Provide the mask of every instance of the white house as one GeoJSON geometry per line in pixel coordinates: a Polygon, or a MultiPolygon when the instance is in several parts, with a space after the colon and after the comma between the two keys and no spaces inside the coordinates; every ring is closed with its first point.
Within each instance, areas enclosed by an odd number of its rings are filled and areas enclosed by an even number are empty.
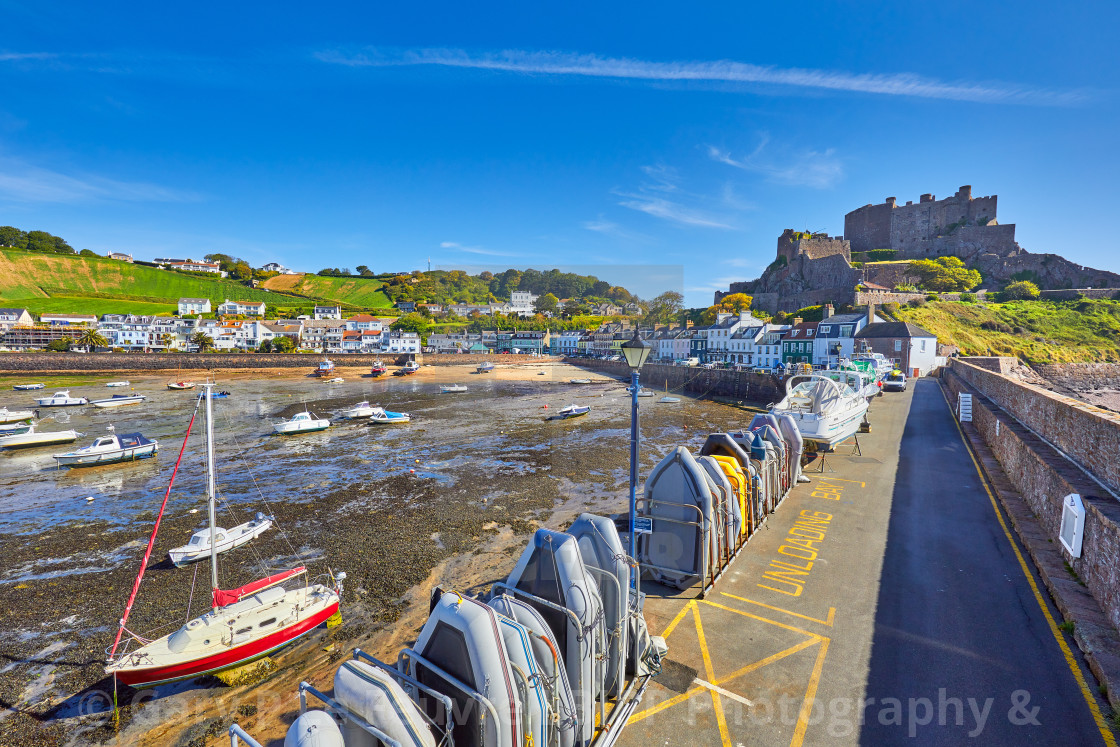
{"type": "MultiPolygon", "coordinates": [[[[169,260],[165,262],[166,266],[174,269],[198,272],[205,272],[218,274],[222,277],[226,277],[228,273],[221,270],[219,263],[199,262],[188,259],[186,260],[169,260]]],[[[156,264],[161,264],[158,260],[156,264]]]]}
{"type": "Polygon", "coordinates": [[[281,274],[288,275],[301,274],[297,272],[289,269],[279,263],[271,262],[262,266],[261,269],[266,272],[277,272],[281,274]]]}
{"type": "Polygon", "coordinates": [[[342,320],[342,310],[340,306],[314,306],[313,319],[318,320],[342,320]]]}
{"type": "Polygon", "coordinates": [[[880,353],[890,360],[908,376],[925,376],[936,366],[937,340],[935,335],[916,325],[906,322],[876,322],[868,325],[857,333],[856,338],[859,343],[866,343],[875,352],[880,353]]]}
{"type": "Polygon", "coordinates": [[[345,319],[345,328],[349,331],[382,331],[384,327],[383,321],[379,318],[366,314],[359,314],[345,319]]]}
{"type": "Polygon", "coordinates": [[[755,328],[759,329],[755,336],[745,341],[742,335],[737,339],[737,348],[748,343],[753,346],[756,336],[764,331],[766,323],[754,317],[747,311],[742,311],[738,314],[722,313],[718,314],[715,323],[702,329],[707,339],[706,348],[706,361],[740,362],[738,356],[749,351],[745,348],[734,352],[736,359],[732,358],[732,344],[736,334],[741,330],[755,328]]]}
{"type": "Polygon", "coordinates": [[[227,300],[218,307],[218,313],[222,315],[236,315],[255,316],[264,317],[266,306],[265,302],[242,302],[227,300]]]}
{"type": "Polygon", "coordinates": [[[44,313],[39,316],[42,324],[54,326],[93,326],[97,324],[98,319],[95,315],[75,314],[53,313],[44,313]]]}
{"type": "Polygon", "coordinates": [[[133,263],[133,255],[124,253],[111,251],[106,254],[109,259],[120,261],[124,261],[129,263],[133,263]]]}
{"type": "Polygon", "coordinates": [[[0,308],[0,333],[13,327],[20,326],[33,326],[34,320],[28,309],[18,308],[0,308]]]}
{"type": "Polygon", "coordinates": [[[414,332],[404,332],[390,331],[382,344],[382,351],[391,354],[419,354],[421,351],[421,340],[419,335],[414,332]]]}
{"type": "Polygon", "coordinates": [[[835,315],[831,304],[825,304],[823,311],[823,317],[818,326],[814,342],[813,364],[821,365],[837,364],[839,359],[849,357],[853,354],[856,334],[871,322],[882,322],[883,320],[874,314],[874,307],[869,308],[868,313],[859,313],[835,315]]]}
{"type": "Polygon", "coordinates": [[[212,309],[210,298],[180,298],[178,302],[178,314],[181,316],[196,314],[210,313],[212,309]]]}
{"type": "Polygon", "coordinates": [[[552,335],[551,340],[554,346],[553,353],[559,355],[575,355],[579,353],[579,341],[587,334],[587,330],[572,330],[570,331],[562,331],[552,335]]]}
{"type": "Polygon", "coordinates": [[[522,316],[531,316],[535,314],[534,303],[538,300],[539,296],[535,295],[528,291],[513,291],[511,294],[511,299],[509,303],[509,311],[505,313],[516,313],[522,316]]]}

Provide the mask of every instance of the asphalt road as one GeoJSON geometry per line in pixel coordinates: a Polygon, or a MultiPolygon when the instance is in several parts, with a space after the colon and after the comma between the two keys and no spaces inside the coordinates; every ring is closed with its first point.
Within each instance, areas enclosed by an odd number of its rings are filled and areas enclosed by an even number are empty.
{"type": "Polygon", "coordinates": [[[935,380],[916,380],[911,407],[902,438],[874,623],[870,664],[865,694],[868,703],[859,741],[863,744],[955,744],[959,743],[1085,745],[1102,744],[1102,736],[1079,687],[999,522],[935,380]]]}

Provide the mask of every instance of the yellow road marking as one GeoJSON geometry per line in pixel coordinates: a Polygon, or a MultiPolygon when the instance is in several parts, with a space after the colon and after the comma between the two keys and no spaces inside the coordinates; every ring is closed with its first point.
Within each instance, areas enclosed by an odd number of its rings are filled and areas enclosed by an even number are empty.
{"type": "MultiPolygon", "coordinates": [[[[693,605],[693,615],[707,678],[710,682],[715,679],[714,672],[704,633],[698,606],[693,605]]],[[[710,690],[714,711],[722,742],[724,747],[731,747],[731,742],[719,693],[714,690],[710,690]]]]}
{"type": "Polygon", "coordinates": [[[751,613],[725,606],[707,599],[699,600],[703,604],[708,605],[763,622],[788,630],[801,633],[812,638],[820,637],[815,634],[797,627],[785,624],[755,615],[751,613]]]}
{"type": "Polygon", "coordinates": [[[823,669],[823,665],[825,660],[830,642],[830,638],[820,636],[821,646],[819,651],[800,712],[793,737],[790,744],[791,747],[799,747],[803,743],[816,693],[823,669]]]}
{"type": "Polygon", "coordinates": [[[862,487],[866,487],[866,482],[855,480],[840,478],[833,477],[824,477],[818,478],[819,480],[836,481],[848,482],[857,483],[862,487]]]}
{"type": "Polygon", "coordinates": [[[976,470],[1003,532],[1012,548],[1027,581],[1046,620],[1053,636],[1063,654],[1069,668],[1074,677],[1091,712],[1106,745],[1116,747],[1116,740],[1108,726],[1073,654],[1053,618],[1023,556],[1013,538],[1005,521],[983,470],[964,433],[963,429],[953,413],[953,409],[944,388],[939,385],[942,394],[964,446],[976,470]]]}
{"type": "Polygon", "coordinates": [[[669,699],[640,712],[632,714],[627,723],[633,724],[690,698],[697,693],[703,691],[703,688],[698,686],[690,689],[669,699]]]}
{"type": "Polygon", "coordinates": [[[722,595],[744,602],[760,606],[765,608],[824,625],[829,627],[833,627],[836,609],[830,606],[827,617],[823,620],[811,617],[773,606],[724,592],[720,592],[722,595]]]}
{"type": "Polygon", "coordinates": [[[734,679],[775,662],[812,646],[821,641],[823,637],[814,635],[809,639],[801,642],[756,662],[747,665],[717,680],[713,684],[722,686],[734,679]]]}
{"type": "Polygon", "coordinates": [[[668,638],[671,634],[677,625],[685,616],[690,609],[696,604],[694,600],[685,604],[682,608],[661,634],[662,638],[668,638]]]}

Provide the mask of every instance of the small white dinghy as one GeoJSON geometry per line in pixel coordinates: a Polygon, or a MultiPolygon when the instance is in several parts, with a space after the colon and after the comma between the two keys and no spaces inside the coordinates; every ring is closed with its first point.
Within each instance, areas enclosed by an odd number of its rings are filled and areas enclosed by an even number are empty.
{"type": "Polygon", "coordinates": [[[559,419],[569,419],[586,415],[590,412],[590,406],[577,406],[572,404],[558,411],[555,417],[559,419]]]}
{"type": "Polygon", "coordinates": [[[343,383],[345,380],[341,377],[336,377],[325,380],[325,383],[332,384],[339,383],[343,383]]]}
{"type": "Polygon", "coordinates": [[[363,401],[358,403],[350,409],[343,412],[344,417],[353,419],[360,418],[367,418],[373,415],[375,408],[367,401],[363,401]]]}
{"type": "Polygon", "coordinates": [[[373,410],[370,417],[371,421],[383,424],[406,423],[410,422],[410,415],[407,413],[402,413],[385,410],[382,406],[378,406],[371,409],[373,410]]]}
{"type": "Polygon", "coordinates": [[[104,385],[107,387],[126,387],[130,385],[130,381],[117,381],[115,382],[109,382],[104,385]]]}
{"type": "Polygon", "coordinates": [[[444,385],[440,387],[440,393],[462,393],[467,391],[467,387],[465,385],[455,384],[449,385],[444,385]]]}
{"type": "Polygon", "coordinates": [[[119,394],[107,399],[94,400],[89,403],[99,408],[110,408],[136,404],[140,404],[146,400],[145,395],[135,394],[128,395],[126,394],[119,394]]]}
{"type": "Polygon", "coordinates": [[[36,402],[39,406],[44,407],[78,406],[89,404],[89,399],[82,397],[71,397],[69,390],[61,390],[49,397],[37,398],[36,402]]]}
{"type": "Polygon", "coordinates": [[[7,423],[12,423],[31,420],[34,416],[34,412],[27,410],[9,410],[6,408],[0,408],[0,424],[7,423]]]}
{"type": "Polygon", "coordinates": [[[328,419],[322,419],[318,418],[308,411],[304,411],[295,415],[289,420],[276,423],[273,426],[276,433],[284,435],[309,432],[322,431],[329,427],[331,423],[328,419]]]}
{"type": "Polygon", "coordinates": [[[32,425],[26,422],[19,422],[0,425],[0,436],[4,436],[17,435],[26,433],[31,429],[32,425]]]}
{"type": "Polygon", "coordinates": [[[45,388],[45,384],[41,383],[32,383],[28,384],[18,384],[13,386],[13,390],[19,391],[36,390],[40,390],[45,388]]]}
{"type": "Polygon", "coordinates": [[[678,403],[682,400],[678,397],[668,396],[664,396],[657,401],[660,403],[678,403]]]}
{"type": "Polygon", "coordinates": [[[74,430],[51,432],[37,432],[33,424],[23,433],[0,437],[0,448],[25,448],[73,442],[79,437],[79,433],[74,430]]]}
{"type": "Polygon", "coordinates": [[[569,380],[571,384],[590,384],[592,380],[585,378],[574,378],[569,380]]]}
{"type": "Polygon", "coordinates": [[[158,451],[158,441],[146,438],[139,433],[100,436],[90,445],[65,454],[57,454],[53,457],[59,466],[84,467],[139,460],[155,456],[158,451]]]}
{"type": "Polygon", "coordinates": [[[637,396],[640,398],[652,398],[654,395],[654,391],[643,388],[638,390],[637,396]]]}
{"type": "MultiPolygon", "coordinates": [[[[258,512],[253,520],[239,525],[229,530],[217,527],[214,533],[216,540],[215,547],[218,554],[235,548],[245,544],[270,529],[274,520],[270,517],[258,512]]],[[[194,532],[189,543],[169,551],[169,557],[175,566],[180,567],[196,561],[209,558],[211,553],[211,529],[207,527],[194,532]]]]}

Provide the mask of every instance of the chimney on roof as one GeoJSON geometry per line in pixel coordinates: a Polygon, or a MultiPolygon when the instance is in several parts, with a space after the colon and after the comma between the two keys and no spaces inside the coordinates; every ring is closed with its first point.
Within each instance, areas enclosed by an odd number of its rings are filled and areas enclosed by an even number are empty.
{"type": "Polygon", "coordinates": [[[834,309],[833,304],[829,303],[824,305],[823,310],[823,318],[826,319],[830,318],[834,314],[834,309]]]}
{"type": "Polygon", "coordinates": [[[793,325],[798,325],[802,323],[804,318],[800,317],[795,317],[793,320],[793,325]]]}
{"type": "Polygon", "coordinates": [[[874,303],[868,303],[867,320],[867,324],[872,324],[875,320],[875,308],[876,308],[874,303]]]}

